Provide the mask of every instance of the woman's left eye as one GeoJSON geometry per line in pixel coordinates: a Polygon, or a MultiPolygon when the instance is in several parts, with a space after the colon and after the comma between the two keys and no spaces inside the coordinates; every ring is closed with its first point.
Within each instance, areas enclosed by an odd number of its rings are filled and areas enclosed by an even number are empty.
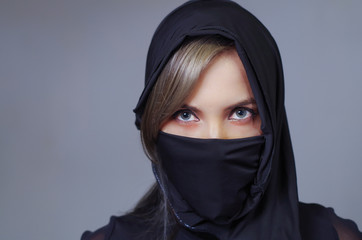
{"type": "Polygon", "coordinates": [[[244,120],[254,116],[255,114],[255,113],[252,109],[242,108],[237,108],[233,110],[233,111],[230,115],[229,119],[234,120],[244,120]]]}

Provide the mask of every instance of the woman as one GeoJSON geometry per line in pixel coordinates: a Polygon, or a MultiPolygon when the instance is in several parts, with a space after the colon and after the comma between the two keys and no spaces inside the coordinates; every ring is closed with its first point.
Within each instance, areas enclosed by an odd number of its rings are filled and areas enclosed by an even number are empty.
{"type": "Polygon", "coordinates": [[[144,149],[153,164],[153,169],[157,182],[130,213],[121,217],[112,217],[109,224],[93,233],[85,232],[81,239],[232,239],[274,240],[293,239],[362,239],[361,234],[353,222],[337,217],[332,210],[318,205],[301,204],[298,200],[294,160],[284,106],[283,77],[282,66],[277,46],[266,28],[251,14],[232,1],[190,1],[170,13],[162,22],[155,33],[148,52],[145,88],[135,109],[137,126],[140,130],[144,149]]]}

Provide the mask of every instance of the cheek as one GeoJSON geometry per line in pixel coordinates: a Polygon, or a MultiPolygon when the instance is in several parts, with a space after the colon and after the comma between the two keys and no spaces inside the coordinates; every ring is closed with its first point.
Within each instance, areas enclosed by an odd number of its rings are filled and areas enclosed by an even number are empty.
{"type": "Polygon", "coordinates": [[[199,128],[198,124],[194,122],[186,123],[181,124],[174,120],[170,120],[163,124],[163,125],[160,130],[167,133],[171,134],[184,136],[189,137],[194,137],[198,135],[198,132],[199,128]]]}
{"type": "Polygon", "coordinates": [[[171,133],[176,130],[174,129],[175,127],[173,123],[172,125],[172,121],[168,121],[166,122],[161,126],[160,130],[167,133],[171,133]]]}
{"type": "Polygon", "coordinates": [[[261,135],[262,133],[260,126],[261,128],[261,122],[259,117],[255,117],[255,119],[246,124],[233,122],[228,122],[224,127],[225,135],[229,138],[243,138],[261,135]]]}
{"type": "Polygon", "coordinates": [[[261,121],[260,116],[257,116],[254,121],[254,122],[253,126],[255,130],[258,134],[255,135],[261,135],[263,134],[261,130],[261,121]]]}

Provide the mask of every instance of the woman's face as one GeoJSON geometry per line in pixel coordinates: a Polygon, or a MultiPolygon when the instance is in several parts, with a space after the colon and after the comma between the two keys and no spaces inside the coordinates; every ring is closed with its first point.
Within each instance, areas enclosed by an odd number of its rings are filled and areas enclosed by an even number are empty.
{"type": "Polygon", "coordinates": [[[243,65],[236,51],[230,50],[222,53],[214,58],[201,74],[193,91],[187,99],[182,107],[178,110],[162,125],[161,130],[167,133],[195,138],[214,138],[225,139],[242,138],[254,136],[262,134],[260,127],[261,123],[256,103],[243,65]]]}

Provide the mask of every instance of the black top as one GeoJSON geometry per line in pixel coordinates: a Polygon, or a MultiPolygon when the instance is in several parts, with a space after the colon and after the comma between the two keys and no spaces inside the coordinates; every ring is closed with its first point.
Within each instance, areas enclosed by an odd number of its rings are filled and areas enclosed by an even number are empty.
{"type": "MultiPolygon", "coordinates": [[[[326,208],[320,205],[300,203],[299,205],[300,227],[302,238],[304,240],[329,240],[333,239],[348,240],[362,240],[362,233],[358,230],[357,226],[353,221],[341,218],[337,216],[332,208],[326,208]],[[325,229],[321,235],[320,228],[325,229]]],[[[153,240],[154,236],[150,233],[146,233],[144,232],[148,227],[144,220],[130,215],[127,215],[119,217],[111,217],[110,222],[105,226],[93,232],[88,231],[83,233],[81,240],[153,240]]],[[[214,239],[209,236],[196,235],[183,228],[181,228],[177,233],[174,240],[187,240],[214,239]]],[[[268,225],[272,226],[273,222],[271,221],[268,225]]]]}

